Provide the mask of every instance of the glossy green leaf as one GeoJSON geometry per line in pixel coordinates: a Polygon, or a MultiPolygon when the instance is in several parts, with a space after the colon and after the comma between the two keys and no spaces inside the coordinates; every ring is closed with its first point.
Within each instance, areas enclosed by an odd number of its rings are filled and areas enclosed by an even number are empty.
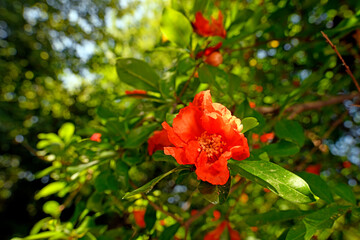
{"type": "Polygon", "coordinates": [[[252,117],[248,117],[246,118],[245,118],[241,120],[241,124],[243,125],[243,130],[240,132],[244,133],[254,128],[259,125],[259,123],[256,118],[252,117]]]}
{"type": "Polygon", "coordinates": [[[164,35],[172,42],[176,43],[177,45],[181,47],[185,47],[189,46],[190,40],[191,35],[193,31],[191,24],[187,18],[181,13],[173,9],[169,8],[165,8],[163,12],[163,13],[160,25],[161,25],[161,30],[164,35]]]}
{"type": "Polygon", "coordinates": [[[147,206],[144,218],[144,220],[146,224],[146,228],[149,232],[152,229],[155,223],[157,218],[156,217],[156,211],[149,203],[148,206],[147,206]]]}
{"type": "Polygon", "coordinates": [[[313,174],[305,172],[298,173],[298,175],[302,178],[309,184],[310,188],[314,194],[322,199],[328,203],[332,203],[334,200],[331,192],[330,189],[326,183],[320,176],[313,174]]]}
{"type": "Polygon", "coordinates": [[[278,121],[275,126],[275,132],[277,137],[294,142],[302,146],[304,145],[305,139],[304,131],[302,127],[297,121],[283,119],[279,121],[278,121]]]}
{"type": "Polygon", "coordinates": [[[180,223],[175,223],[175,224],[168,227],[164,229],[164,230],[161,234],[159,238],[159,240],[166,240],[173,239],[174,237],[174,236],[180,227],[181,226],[180,223]]]}
{"type": "Polygon", "coordinates": [[[145,62],[137,59],[131,58],[123,58],[117,60],[116,68],[120,81],[132,86],[137,89],[152,91],[158,92],[158,83],[160,78],[152,68],[145,62]]]}
{"type": "Polygon", "coordinates": [[[339,183],[334,187],[332,188],[333,192],[345,200],[355,205],[356,203],[356,199],[354,193],[349,185],[343,183],[339,183]]]}
{"type": "Polygon", "coordinates": [[[119,185],[114,174],[111,170],[105,170],[107,171],[102,171],[95,179],[95,184],[94,182],[95,187],[98,192],[102,192],[106,190],[110,190],[115,191],[119,189],[119,185]]]}
{"type": "Polygon", "coordinates": [[[234,163],[229,163],[229,166],[232,171],[241,175],[269,189],[283,198],[292,202],[299,203],[307,203],[315,201],[315,199],[307,183],[301,178],[295,174],[283,168],[276,164],[272,163],[268,161],[250,161],[244,160],[236,164],[234,163]]]}
{"type": "Polygon", "coordinates": [[[35,195],[35,199],[37,200],[43,197],[47,197],[48,196],[56,193],[63,189],[66,185],[66,183],[64,182],[54,182],[47,185],[43,188],[35,195]]]}
{"type": "Polygon", "coordinates": [[[29,240],[52,239],[63,239],[67,238],[66,234],[58,232],[48,231],[44,232],[43,232],[23,238],[23,240],[29,240]]]}
{"type": "Polygon", "coordinates": [[[286,240],[310,240],[317,230],[321,230],[327,228],[331,228],[335,220],[339,217],[344,214],[349,207],[344,206],[334,205],[317,211],[308,215],[299,223],[290,229],[286,238],[286,240]]]}
{"type": "Polygon", "coordinates": [[[97,159],[96,161],[92,161],[88,163],[82,164],[80,164],[76,166],[71,166],[67,167],[67,172],[72,173],[74,173],[82,171],[98,164],[99,162],[97,159]]]}
{"type": "Polygon", "coordinates": [[[137,148],[141,145],[147,140],[151,133],[153,133],[159,126],[159,124],[157,123],[152,123],[150,124],[144,125],[134,129],[132,129],[128,135],[128,138],[125,143],[123,147],[126,148],[137,148]]]}
{"type": "Polygon", "coordinates": [[[264,151],[268,153],[269,157],[270,156],[276,157],[274,156],[281,157],[290,156],[295,154],[299,152],[300,150],[299,146],[297,144],[283,140],[282,140],[277,143],[271,144],[264,147],[263,148],[264,151]]]}
{"type": "Polygon", "coordinates": [[[123,199],[127,199],[132,197],[137,194],[145,193],[146,194],[150,192],[156,184],[164,178],[173,173],[189,168],[189,166],[185,165],[181,165],[155,178],[144,185],[138,188],[131,192],[128,192],[124,195],[123,199]]]}
{"type": "Polygon", "coordinates": [[[204,198],[213,204],[223,204],[226,200],[229,194],[230,189],[231,185],[231,179],[230,177],[226,184],[222,185],[214,185],[210,183],[203,181],[201,181],[198,187],[199,192],[201,193],[204,198]]]}
{"type": "Polygon", "coordinates": [[[270,211],[265,213],[247,216],[245,219],[246,223],[251,226],[258,226],[275,222],[279,222],[289,220],[303,216],[311,213],[312,211],[289,210],[282,211],[276,210],[272,210],[270,211]]]}

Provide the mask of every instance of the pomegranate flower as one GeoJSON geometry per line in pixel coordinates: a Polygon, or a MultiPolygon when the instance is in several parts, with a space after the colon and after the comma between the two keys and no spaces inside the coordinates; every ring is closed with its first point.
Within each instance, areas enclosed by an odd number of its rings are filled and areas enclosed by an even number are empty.
{"type": "Polygon", "coordinates": [[[227,37],[226,36],[226,32],[223,25],[223,16],[220,10],[219,9],[218,18],[218,19],[211,17],[211,23],[205,18],[204,17],[201,12],[197,12],[195,16],[195,21],[193,22],[194,30],[200,35],[205,37],[214,36],[219,36],[223,38],[227,37]]]}
{"type": "Polygon", "coordinates": [[[171,142],[169,141],[167,132],[163,129],[163,130],[154,132],[153,136],[148,139],[148,152],[150,156],[156,151],[159,150],[164,150],[164,146],[165,147],[173,146],[171,142]]]}
{"type": "Polygon", "coordinates": [[[144,90],[135,90],[129,91],[131,90],[126,90],[125,93],[127,95],[145,95],[148,93],[144,90]]]}
{"type": "Polygon", "coordinates": [[[90,138],[91,141],[101,142],[101,135],[102,137],[101,133],[94,133],[90,138]]]}
{"type": "Polygon", "coordinates": [[[145,220],[144,219],[146,211],[144,210],[134,210],[133,212],[136,224],[141,228],[145,228],[146,226],[145,220]]]}
{"type": "Polygon", "coordinates": [[[213,230],[205,235],[204,240],[220,240],[220,238],[226,227],[228,228],[229,236],[230,236],[230,240],[241,240],[240,235],[237,231],[232,229],[229,222],[225,220],[213,230]]]}
{"type": "Polygon", "coordinates": [[[322,166],[320,165],[322,164],[317,164],[313,165],[309,165],[305,170],[306,172],[318,175],[320,175],[320,171],[322,166]]]}
{"type": "Polygon", "coordinates": [[[221,47],[222,46],[222,42],[221,42],[216,45],[215,46],[206,48],[204,51],[201,51],[197,53],[196,58],[200,58],[203,57],[205,63],[216,67],[220,65],[223,61],[223,59],[222,54],[218,51],[221,47]]]}
{"type": "Polygon", "coordinates": [[[241,132],[243,127],[240,120],[231,114],[231,113],[226,107],[219,103],[213,103],[211,97],[209,90],[198,93],[195,97],[194,101],[184,108],[180,110],[179,114],[174,118],[172,127],[166,122],[162,123],[163,128],[167,131],[169,140],[174,146],[164,148],[164,153],[173,156],[179,164],[185,165],[190,164],[195,165],[196,169],[195,171],[199,179],[206,181],[214,185],[223,185],[229,180],[229,171],[227,165],[227,160],[231,158],[238,160],[244,160],[250,156],[247,140],[241,132]]]}

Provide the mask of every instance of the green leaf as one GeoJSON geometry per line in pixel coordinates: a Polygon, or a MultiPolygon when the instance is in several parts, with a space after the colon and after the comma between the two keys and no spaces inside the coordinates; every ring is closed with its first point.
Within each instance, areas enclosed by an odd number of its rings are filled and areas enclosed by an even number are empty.
{"type": "Polygon", "coordinates": [[[287,240],[302,239],[306,240],[310,240],[317,230],[321,230],[327,228],[331,228],[335,220],[346,212],[350,208],[345,206],[334,205],[317,211],[308,215],[299,223],[292,228],[290,230],[286,238],[287,240]]]}
{"type": "Polygon", "coordinates": [[[138,188],[131,192],[127,192],[124,196],[123,199],[128,199],[132,197],[137,194],[144,193],[146,194],[150,192],[156,184],[164,178],[173,173],[176,172],[189,168],[189,166],[185,165],[181,165],[177,167],[164,174],[161,175],[155,178],[141,187],[138,188]]]}
{"type": "Polygon", "coordinates": [[[48,214],[49,214],[55,218],[59,216],[61,212],[60,209],[60,204],[58,202],[54,201],[47,201],[43,206],[43,211],[48,214]]]}
{"type": "Polygon", "coordinates": [[[101,106],[99,106],[98,108],[97,106],[96,113],[100,118],[104,119],[115,118],[119,116],[119,115],[115,113],[109,109],[105,107],[101,106]]]}
{"type": "Polygon", "coordinates": [[[205,199],[212,203],[213,204],[223,204],[226,200],[228,196],[230,189],[231,183],[231,179],[229,176],[229,179],[226,184],[222,185],[214,185],[210,183],[203,181],[201,181],[198,187],[199,191],[205,199]]]}
{"type": "Polygon", "coordinates": [[[304,131],[302,127],[297,121],[283,119],[279,121],[278,121],[275,126],[275,132],[277,137],[294,142],[302,146],[304,145],[305,139],[304,131]]]}
{"type": "Polygon", "coordinates": [[[63,189],[66,185],[66,183],[64,182],[54,182],[47,185],[43,188],[35,195],[35,199],[37,200],[43,197],[46,197],[53,194],[58,192],[63,189]]]}
{"type": "Polygon", "coordinates": [[[276,157],[274,156],[281,157],[293,155],[299,152],[300,150],[299,146],[297,144],[283,140],[282,140],[277,143],[268,145],[264,147],[263,148],[264,151],[268,153],[269,157],[270,156],[276,157]]]}
{"type": "Polygon", "coordinates": [[[164,240],[173,239],[180,226],[181,226],[180,223],[176,223],[176,224],[170,226],[164,229],[164,230],[161,234],[159,238],[159,240],[164,240]]]}
{"type": "Polygon", "coordinates": [[[164,35],[172,42],[176,43],[177,45],[181,47],[185,47],[189,46],[190,40],[191,35],[193,31],[191,24],[187,18],[181,13],[173,9],[169,8],[165,8],[163,12],[163,13],[160,25],[161,25],[161,30],[164,35]]]}
{"type": "Polygon", "coordinates": [[[102,171],[96,178],[94,183],[95,187],[98,192],[102,192],[106,190],[110,190],[115,191],[119,189],[118,183],[115,177],[113,172],[110,170],[105,170],[107,171],[102,171]]]}
{"type": "Polygon", "coordinates": [[[155,223],[157,218],[156,217],[156,211],[149,203],[148,206],[147,206],[144,218],[144,220],[146,224],[146,228],[149,232],[152,229],[155,223]]]}
{"type": "Polygon", "coordinates": [[[307,203],[315,201],[315,199],[307,183],[303,179],[291,172],[283,168],[276,164],[272,163],[268,161],[249,161],[245,160],[238,163],[239,164],[229,163],[229,167],[233,172],[238,173],[252,181],[253,181],[269,189],[283,198],[292,202],[299,203],[307,203]]]}
{"type": "Polygon", "coordinates": [[[320,176],[313,174],[305,172],[298,173],[298,175],[306,181],[309,185],[311,190],[314,194],[322,199],[328,203],[332,203],[334,200],[331,192],[327,184],[326,183],[320,176]]]}
{"type": "Polygon", "coordinates": [[[252,215],[245,217],[245,221],[248,225],[253,226],[257,226],[271,223],[275,222],[279,222],[289,220],[306,215],[313,212],[311,211],[289,210],[282,211],[276,210],[271,210],[271,211],[261,214],[252,215]]]}
{"type": "Polygon", "coordinates": [[[163,151],[157,151],[152,155],[152,159],[155,161],[159,161],[170,162],[175,163],[176,161],[173,157],[169,155],[165,155],[163,151]]]}
{"type": "Polygon", "coordinates": [[[60,138],[64,140],[65,143],[69,143],[74,133],[75,129],[75,127],[73,123],[67,122],[69,123],[64,123],[61,127],[58,132],[60,138]]]}
{"type": "Polygon", "coordinates": [[[151,133],[155,131],[154,130],[158,128],[159,124],[157,123],[151,123],[153,124],[144,125],[134,129],[132,129],[128,135],[128,138],[123,147],[126,148],[139,148],[148,138],[151,133]]]}
{"type": "Polygon", "coordinates": [[[259,123],[256,118],[252,117],[249,117],[242,119],[241,122],[243,126],[243,130],[240,132],[244,133],[254,128],[259,125],[259,123]]]}
{"type": "Polygon", "coordinates": [[[345,200],[355,205],[356,205],[356,199],[354,194],[350,186],[344,183],[339,183],[333,188],[332,188],[334,193],[336,194],[345,200]]]}
{"type": "Polygon", "coordinates": [[[86,208],[95,212],[101,212],[103,209],[103,203],[104,197],[105,197],[103,193],[95,192],[90,196],[90,197],[87,202],[86,207],[86,208]]]}
{"type": "Polygon", "coordinates": [[[23,238],[25,240],[30,240],[47,239],[51,238],[58,239],[65,239],[67,238],[66,234],[58,232],[46,231],[47,232],[43,232],[23,238]]]}
{"type": "Polygon", "coordinates": [[[67,167],[67,172],[72,173],[74,173],[82,171],[91,167],[98,164],[99,162],[98,160],[90,162],[89,163],[81,164],[80,164],[76,166],[71,166],[67,167]]]}
{"type": "Polygon", "coordinates": [[[120,81],[124,82],[129,85],[137,89],[153,91],[158,92],[158,83],[160,78],[152,68],[145,62],[137,59],[131,58],[123,58],[117,60],[116,69],[117,67],[117,73],[119,77],[120,81]]]}

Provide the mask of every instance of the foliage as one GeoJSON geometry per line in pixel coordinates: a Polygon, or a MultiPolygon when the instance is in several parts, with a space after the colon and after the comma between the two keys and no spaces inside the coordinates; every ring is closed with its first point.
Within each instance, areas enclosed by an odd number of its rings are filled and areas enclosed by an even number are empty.
{"type": "MultiPolygon", "coordinates": [[[[108,22],[139,8],[137,4],[123,7],[114,1],[68,1],[44,1],[23,3],[7,1],[1,7],[1,53],[0,68],[4,74],[1,83],[1,130],[4,135],[0,165],[17,167],[14,159],[6,161],[16,154],[15,143],[20,143],[32,152],[31,162],[25,164],[21,159],[20,168],[38,162],[45,165],[34,177],[46,183],[33,197],[45,213],[26,236],[15,232],[12,239],[203,239],[208,234],[226,239],[250,238],[271,239],[355,239],[359,237],[360,207],[359,170],[359,130],[360,114],[357,106],[359,93],[334,52],[319,32],[324,31],[335,44],[356,78],[360,78],[359,60],[360,46],[360,4],[357,0],[346,3],[334,1],[244,1],[173,1],[166,7],[155,8],[160,16],[153,19],[151,29],[145,16],[141,25],[121,31],[108,22]],[[229,160],[228,166],[231,176],[225,185],[216,185],[197,179],[196,165],[179,165],[179,159],[160,149],[153,154],[148,152],[148,139],[166,122],[171,125],[180,111],[188,106],[196,94],[207,89],[211,90],[213,101],[220,103],[232,112],[228,115],[221,113],[221,117],[234,117],[243,120],[241,132],[247,139],[250,149],[250,157],[243,161],[229,160]],[[95,80],[72,90],[65,89],[59,78],[69,78],[71,71],[95,80]],[[193,29],[196,12],[202,13],[205,19],[211,19],[209,29],[214,32],[220,29],[221,34],[200,35],[193,29]],[[97,50],[90,56],[82,56],[80,51],[63,44],[68,41],[76,43],[89,41],[97,50]],[[147,36],[149,32],[153,36],[145,45],[133,37],[147,36]],[[224,18],[222,27],[219,22],[219,9],[224,18]],[[221,217],[213,218],[213,210],[219,211],[221,217]],[[62,49],[56,43],[56,39],[62,39],[62,49]],[[308,170],[316,164],[318,171],[308,170]]],[[[17,172],[3,170],[6,176],[16,176],[17,172]]],[[[5,186],[5,181],[0,177],[0,183],[5,186]]]]}

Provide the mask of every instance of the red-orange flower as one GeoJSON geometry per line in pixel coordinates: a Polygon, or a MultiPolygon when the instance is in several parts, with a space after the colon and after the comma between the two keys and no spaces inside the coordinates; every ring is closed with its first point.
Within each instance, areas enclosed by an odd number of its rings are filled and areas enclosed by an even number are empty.
{"type": "Polygon", "coordinates": [[[227,165],[227,160],[231,158],[238,160],[244,160],[250,156],[247,140],[241,132],[243,127],[240,120],[231,114],[231,113],[226,107],[219,103],[213,103],[211,97],[209,90],[201,92],[195,96],[194,101],[184,108],[180,110],[179,114],[174,118],[172,127],[167,123],[163,121],[162,127],[167,131],[169,140],[175,147],[164,147],[164,153],[168,155],[172,155],[178,163],[183,165],[190,164],[194,164],[196,168],[196,173],[199,179],[206,181],[214,185],[223,185],[229,180],[229,171],[227,165]]]}
{"type": "Polygon", "coordinates": [[[309,165],[305,170],[306,172],[311,173],[318,175],[320,175],[321,165],[322,164],[317,164],[315,165],[309,165]]]}
{"type": "Polygon", "coordinates": [[[229,222],[225,220],[213,230],[205,235],[204,240],[220,240],[220,238],[226,227],[228,228],[229,236],[230,236],[230,240],[241,240],[240,235],[236,230],[232,229],[229,222]]]}
{"type": "Polygon", "coordinates": [[[204,17],[201,12],[197,12],[195,16],[195,20],[193,23],[194,28],[196,32],[200,35],[205,37],[214,36],[219,36],[223,38],[227,37],[226,36],[226,32],[223,25],[223,16],[220,10],[219,9],[218,18],[218,19],[211,17],[211,23],[205,18],[204,17]]]}
{"type": "Polygon", "coordinates": [[[165,147],[173,146],[171,142],[169,141],[167,132],[163,129],[163,130],[154,132],[153,136],[148,139],[148,152],[150,156],[156,151],[159,150],[164,150],[164,146],[165,147]]]}
{"type": "Polygon", "coordinates": [[[350,168],[352,164],[350,161],[344,161],[342,164],[344,168],[350,168]]]}
{"type": "Polygon", "coordinates": [[[221,212],[217,210],[214,210],[213,214],[214,218],[213,217],[212,221],[218,221],[216,220],[220,219],[221,215],[221,212]]]}
{"type": "Polygon", "coordinates": [[[266,133],[260,136],[260,141],[264,143],[268,142],[274,139],[275,135],[274,132],[269,132],[271,133],[266,133]]]}
{"type": "Polygon", "coordinates": [[[126,90],[125,93],[127,95],[145,95],[148,93],[144,90],[126,90]]]}
{"type": "Polygon", "coordinates": [[[145,213],[147,211],[143,210],[134,210],[133,212],[136,224],[140,227],[143,228],[147,227],[146,226],[145,219],[144,221],[145,213]]]}
{"type": "Polygon", "coordinates": [[[102,137],[101,133],[94,133],[90,138],[91,141],[101,142],[101,135],[102,137]]]}

